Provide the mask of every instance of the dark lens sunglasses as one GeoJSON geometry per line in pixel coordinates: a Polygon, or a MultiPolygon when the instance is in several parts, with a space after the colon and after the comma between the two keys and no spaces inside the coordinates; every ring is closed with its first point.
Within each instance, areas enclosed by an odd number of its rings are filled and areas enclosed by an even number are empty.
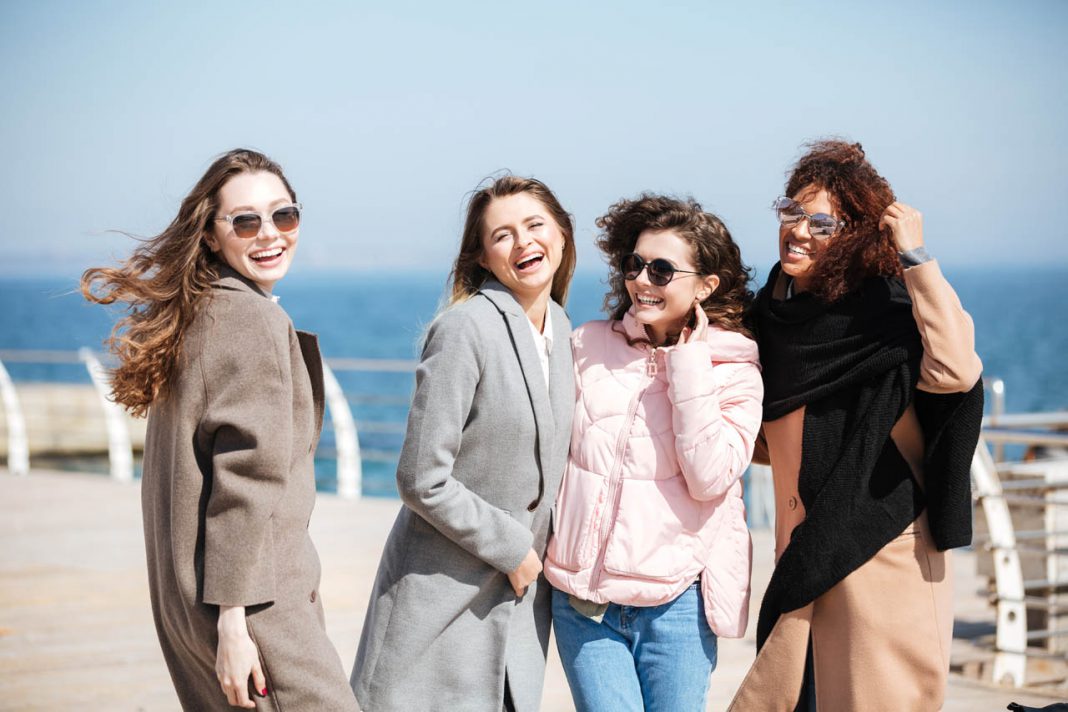
{"type": "Polygon", "coordinates": [[[833,216],[822,213],[808,214],[798,202],[786,197],[779,197],[774,202],[772,206],[780,223],[785,226],[793,226],[807,218],[809,222],[809,232],[813,238],[826,239],[832,236],[847,223],[833,216]]]}
{"type": "Polygon", "coordinates": [[[620,269],[625,280],[631,281],[637,279],[643,269],[647,269],[647,275],[650,282],[657,286],[663,287],[670,283],[676,273],[693,274],[697,275],[702,273],[678,269],[665,259],[656,258],[647,262],[639,254],[631,253],[622,257],[620,261],[620,269]]]}
{"type": "Polygon", "coordinates": [[[292,205],[276,209],[270,216],[263,216],[259,213],[249,212],[227,215],[215,220],[229,222],[238,238],[248,239],[253,238],[260,234],[265,219],[274,225],[277,230],[282,233],[289,233],[299,228],[302,206],[299,202],[292,205]]]}

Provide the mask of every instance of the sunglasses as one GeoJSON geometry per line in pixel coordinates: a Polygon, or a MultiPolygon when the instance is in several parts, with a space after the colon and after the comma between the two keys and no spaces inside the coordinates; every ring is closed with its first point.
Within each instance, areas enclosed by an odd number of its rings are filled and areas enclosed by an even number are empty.
{"type": "Polygon", "coordinates": [[[237,237],[247,239],[253,238],[260,234],[265,219],[272,224],[280,233],[289,233],[299,228],[302,206],[299,202],[292,205],[276,209],[270,216],[264,216],[258,213],[248,212],[228,215],[214,220],[219,221],[229,222],[237,237]]]}
{"type": "Polygon", "coordinates": [[[807,218],[809,222],[809,232],[813,238],[826,239],[834,235],[841,228],[847,223],[833,216],[822,213],[810,214],[805,211],[801,204],[787,197],[779,197],[774,202],[772,206],[780,223],[785,226],[793,226],[807,218]]]}
{"type": "Polygon", "coordinates": [[[620,261],[620,269],[625,280],[630,281],[637,279],[643,269],[647,269],[647,276],[650,282],[654,285],[662,287],[670,283],[676,273],[692,274],[696,275],[702,273],[678,269],[665,259],[657,258],[647,261],[635,252],[622,257],[620,261]]]}

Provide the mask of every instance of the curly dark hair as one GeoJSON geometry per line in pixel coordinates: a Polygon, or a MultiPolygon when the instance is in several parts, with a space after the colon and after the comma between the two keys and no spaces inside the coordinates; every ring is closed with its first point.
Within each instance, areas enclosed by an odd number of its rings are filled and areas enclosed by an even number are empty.
{"type": "Polygon", "coordinates": [[[888,182],[875,169],[867,159],[860,143],[850,143],[840,140],[819,140],[806,145],[807,151],[789,173],[784,194],[794,199],[808,190],[826,189],[838,216],[847,224],[826,245],[817,257],[810,277],[810,291],[824,302],[833,303],[860,286],[864,279],[874,276],[903,276],[896,248],[888,231],[879,231],[879,221],[885,209],[896,200],[888,182]]]}
{"type": "Polygon", "coordinates": [[[716,216],[703,210],[701,205],[692,198],[681,199],[643,192],[637,199],[619,201],[610,207],[607,213],[597,219],[596,224],[602,231],[596,242],[609,264],[609,292],[605,295],[604,308],[613,320],[620,320],[630,309],[632,304],[620,267],[620,259],[633,251],[641,233],[646,230],[673,231],[693,247],[695,264],[698,272],[704,275],[717,275],[720,281],[718,288],[701,303],[711,325],[749,335],[743,323],[743,315],[754,297],[748,286],[752,271],[742,263],[739,249],[723,222],[716,216]]]}

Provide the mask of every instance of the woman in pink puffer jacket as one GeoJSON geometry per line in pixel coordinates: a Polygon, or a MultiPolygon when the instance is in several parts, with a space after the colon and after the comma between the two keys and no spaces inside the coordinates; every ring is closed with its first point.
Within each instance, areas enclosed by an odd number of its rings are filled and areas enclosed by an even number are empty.
{"type": "Polygon", "coordinates": [[[558,648],[578,710],[704,710],[710,672],[716,667],[716,636],[741,637],[745,631],[750,590],[751,542],[745,522],[741,477],[750,461],[761,418],[762,385],[756,346],[742,325],[742,314],[752,297],[739,252],[724,224],[693,201],[644,194],[635,200],[617,202],[596,224],[604,231],[597,243],[610,261],[609,320],[588,322],[573,333],[577,396],[569,461],[555,508],[554,531],[543,568],[553,588],[553,616],[558,648]]]}

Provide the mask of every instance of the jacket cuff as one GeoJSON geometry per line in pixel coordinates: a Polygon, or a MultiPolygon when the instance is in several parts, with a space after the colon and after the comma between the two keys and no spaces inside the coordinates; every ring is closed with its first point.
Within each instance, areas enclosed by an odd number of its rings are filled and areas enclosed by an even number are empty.
{"type": "Polygon", "coordinates": [[[712,369],[712,352],[711,345],[704,341],[682,344],[670,350],[666,359],[670,398],[673,403],[677,403],[707,394],[709,390],[708,385],[712,369]]]}
{"type": "Polygon", "coordinates": [[[268,533],[258,552],[248,550],[248,542],[236,537],[222,537],[222,541],[214,540],[209,531],[205,536],[203,603],[224,606],[248,606],[269,603],[275,600],[275,584],[273,540],[268,533]]]}
{"type": "Polygon", "coordinates": [[[506,575],[515,571],[526,557],[533,545],[533,532],[527,528],[512,520],[516,524],[506,534],[502,534],[497,543],[490,547],[489,551],[483,552],[483,560],[506,575]]]}

